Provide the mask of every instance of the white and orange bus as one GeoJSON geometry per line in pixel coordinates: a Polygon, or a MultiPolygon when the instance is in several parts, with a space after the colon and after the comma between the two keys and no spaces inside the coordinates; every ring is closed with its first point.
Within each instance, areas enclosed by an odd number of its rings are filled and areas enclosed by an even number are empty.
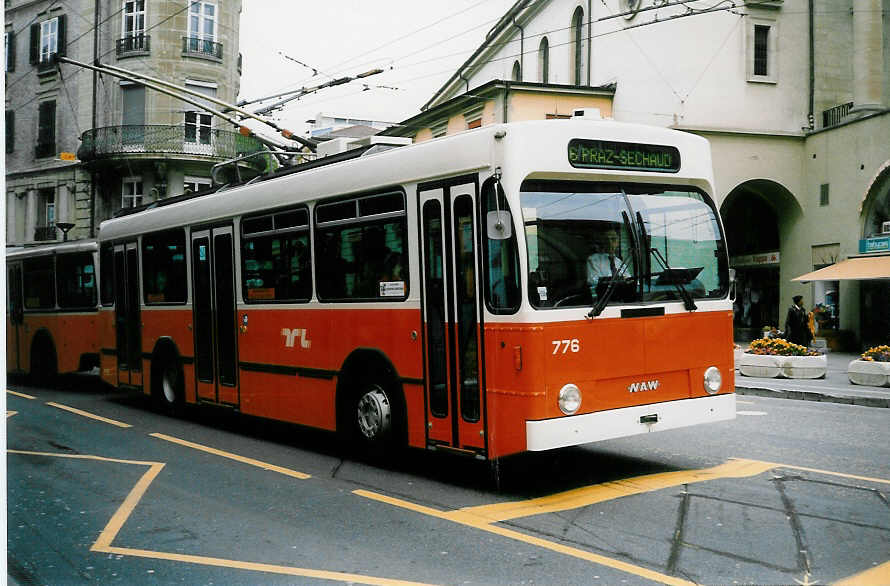
{"type": "Polygon", "coordinates": [[[37,382],[50,382],[55,375],[79,371],[89,371],[99,364],[98,295],[98,245],[94,239],[62,243],[8,248],[6,252],[7,280],[7,372],[30,375],[37,382]]]}
{"type": "Polygon", "coordinates": [[[413,446],[491,458],[734,418],[735,414],[730,287],[726,245],[715,203],[709,143],[698,136],[665,129],[579,118],[494,125],[401,148],[358,150],[234,185],[170,201],[102,223],[99,234],[102,268],[114,284],[102,294],[102,377],[111,384],[138,388],[172,411],[188,403],[225,405],[246,414],[335,431],[357,444],[413,446]]]}

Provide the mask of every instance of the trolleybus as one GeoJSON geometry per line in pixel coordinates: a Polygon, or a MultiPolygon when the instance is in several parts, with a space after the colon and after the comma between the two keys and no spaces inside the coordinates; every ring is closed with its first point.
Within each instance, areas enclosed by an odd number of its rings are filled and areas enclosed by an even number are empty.
{"type": "Polygon", "coordinates": [[[404,147],[359,149],[248,181],[166,201],[102,223],[99,235],[102,268],[110,285],[103,289],[101,371],[106,382],[150,394],[170,412],[197,403],[224,406],[246,414],[339,432],[350,442],[386,447],[403,445],[491,458],[730,419],[735,416],[730,288],[726,242],[715,202],[710,149],[706,139],[680,131],[580,118],[494,125],[404,147]]]}
{"type": "Polygon", "coordinates": [[[56,374],[90,370],[98,365],[99,332],[98,325],[98,245],[94,239],[64,243],[8,248],[6,252],[7,280],[7,372],[30,375],[39,382],[49,382],[56,374]]]}

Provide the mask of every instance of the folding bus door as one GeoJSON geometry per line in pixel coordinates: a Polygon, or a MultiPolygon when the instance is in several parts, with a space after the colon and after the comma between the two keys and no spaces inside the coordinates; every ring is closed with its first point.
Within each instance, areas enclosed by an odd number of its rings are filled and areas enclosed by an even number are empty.
{"type": "Polygon", "coordinates": [[[141,314],[140,310],[139,263],[137,242],[114,246],[115,317],[118,365],[118,384],[142,387],[141,314]]]}
{"type": "Polygon", "coordinates": [[[431,443],[462,449],[484,449],[486,444],[484,435],[483,392],[480,368],[480,327],[477,278],[477,259],[476,184],[461,184],[419,192],[423,269],[424,318],[428,438],[431,443]]]}
{"type": "Polygon", "coordinates": [[[199,400],[238,406],[239,402],[237,381],[236,308],[233,227],[227,225],[192,232],[193,302],[193,314],[197,395],[199,400]]]}
{"type": "Polygon", "coordinates": [[[7,337],[7,371],[21,371],[21,346],[23,342],[23,307],[22,274],[21,263],[16,262],[8,265],[7,292],[8,296],[7,337]]]}

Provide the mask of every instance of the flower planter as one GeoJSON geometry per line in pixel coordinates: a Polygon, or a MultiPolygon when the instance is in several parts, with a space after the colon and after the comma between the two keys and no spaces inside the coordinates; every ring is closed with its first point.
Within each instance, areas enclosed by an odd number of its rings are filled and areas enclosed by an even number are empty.
{"type": "Polygon", "coordinates": [[[826,355],[814,356],[790,356],[762,355],[743,353],[738,362],[740,374],[744,376],[767,378],[778,378],[815,379],[825,377],[827,370],[827,359],[826,355]]]}
{"type": "Polygon", "coordinates": [[[886,387],[890,387],[890,362],[879,362],[859,360],[852,360],[848,366],[848,376],[851,383],[861,385],[886,387]]]}

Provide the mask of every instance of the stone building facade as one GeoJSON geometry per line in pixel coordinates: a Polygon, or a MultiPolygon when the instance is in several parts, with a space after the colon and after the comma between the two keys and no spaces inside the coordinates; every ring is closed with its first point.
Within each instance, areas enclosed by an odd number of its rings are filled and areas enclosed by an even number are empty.
{"type": "Polygon", "coordinates": [[[483,43],[426,104],[422,113],[392,132],[421,139],[471,128],[469,97],[477,96],[473,108],[492,115],[481,117],[483,123],[563,115],[590,102],[590,91],[611,89],[611,96],[599,95],[601,113],[617,120],[666,126],[707,136],[713,148],[718,203],[723,214],[732,264],[738,271],[737,337],[752,337],[766,325],[779,325],[793,295],[804,294],[805,306],[824,308],[819,333],[832,341],[853,346],[890,341],[890,310],[864,312],[867,299],[890,298],[888,281],[794,282],[793,278],[859,253],[860,242],[876,236],[890,216],[890,0],[763,0],[735,3],[604,0],[519,0],[490,31],[483,43]],[[513,108],[513,103],[498,101],[506,92],[492,92],[487,100],[481,91],[495,83],[509,89],[534,88],[538,108],[513,108]]]}
{"type": "Polygon", "coordinates": [[[65,236],[59,226],[69,226],[68,239],[94,237],[101,221],[119,210],[209,186],[212,165],[259,147],[257,143],[200,108],[136,83],[57,61],[59,55],[84,63],[99,62],[159,78],[229,102],[235,102],[240,84],[239,24],[242,0],[68,0],[7,0],[5,14],[6,50],[6,127],[7,135],[6,178],[7,244],[60,240],[65,236]]]}

